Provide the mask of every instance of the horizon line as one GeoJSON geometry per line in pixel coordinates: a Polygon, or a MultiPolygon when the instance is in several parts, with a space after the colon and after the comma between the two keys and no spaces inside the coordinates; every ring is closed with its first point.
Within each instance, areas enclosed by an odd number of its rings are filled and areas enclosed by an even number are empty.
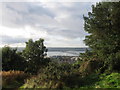
{"type": "MultiPolygon", "coordinates": [[[[67,46],[63,47],[65,46],[61,47],[55,47],[57,46],[53,47],[45,47],[48,48],[89,48],[89,46],[80,47],[76,46],[77,47],[73,46],[75,47],[71,46],[73,47],[67,46]]],[[[13,46],[9,46],[7,47],[18,48],[23,47],[26,48],[23,46],[15,46],[17,47],[13,46]]],[[[4,47],[6,46],[1,46],[0,48],[4,47]]]]}

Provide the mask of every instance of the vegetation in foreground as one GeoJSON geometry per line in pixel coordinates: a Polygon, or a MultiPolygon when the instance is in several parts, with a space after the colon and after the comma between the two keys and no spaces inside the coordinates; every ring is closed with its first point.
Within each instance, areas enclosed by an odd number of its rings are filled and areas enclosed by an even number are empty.
{"type": "Polygon", "coordinates": [[[80,60],[73,64],[69,64],[65,63],[63,64],[59,64],[55,62],[52,62],[49,58],[45,58],[46,52],[47,50],[43,43],[44,39],[40,39],[37,41],[29,40],[26,44],[26,49],[21,52],[16,52],[16,50],[9,47],[5,47],[2,49],[3,63],[3,71],[7,71],[6,72],[2,72],[3,74],[3,88],[14,88],[63,88],[68,89],[73,88],[71,89],[80,88],[120,88],[120,67],[119,69],[120,63],[120,11],[120,2],[102,2],[100,3],[95,4],[97,5],[92,6],[92,12],[89,12],[87,17],[84,16],[85,24],[85,30],[91,35],[86,36],[85,40],[84,40],[87,46],[88,45],[91,49],[91,51],[86,50],[86,53],[80,54],[80,60]],[[23,82],[26,78],[25,74],[27,74],[31,76],[31,77],[27,79],[24,83],[19,81],[18,79],[22,80],[23,82]],[[15,71],[13,72],[8,71],[10,70],[22,70],[23,72],[15,71]],[[11,82],[11,77],[12,79],[14,75],[15,76],[13,80],[11,82]],[[9,73],[7,77],[5,73],[9,73]],[[9,82],[9,79],[11,83],[7,83],[9,82]],[[18,73],[19,72],[19,74],[15,74],[18,73]],[[22,77],[21,79],[19,78],[22,77]]]}
{"type": "Polygon", "coordinates": [[[26,79],[31,76],[27,74],[22,71],[1,71],[0,74],[0,78],[2,74],[2,88],[17,88],[24,84],[25,79],[26,79]]]}
{"type": "Polygon", "coordinates": [[[70,89],[79,88],[120,88],[120,73],[115,73],[103,74],[99,74],[95,73],[88,75],[83,74],[79,72],[78,73],[79,68],[75,66],[72,66],[68,64],[59,65],[55,63],[50,63],[50,65],[43,69],[42,73],[40,73],[36,76],[32,78],[28,79],[24,85],[19,88],[23,88],[52,88],[70,89]]]}
{"type": "Polygon", "coordinates": [[[54,75],[55,72],[50,72],[50,70],[47,72],[48,71],[44,71],[44,73],[40,73],[36,76],[30,76],[25,74],[21,74],[17,72],[20,72],[20,71],[12,71],[4,72],[2,73],[6,73],[6,74],[3,74],[3,79],[2,88],[26,88],[24,89],[31,88],[62,88],[66,89],[83,88],[120,88],[120,73],[101,74],[96,74],[96,73],[85,76],[80,75],[78,72],[72,72],[72,74],[70,74],[64,70],[64,73],[62,74],[60,74],[61,70],[59,73],[59,74],[54,75]],[[48,75],[46,75],[46,73],[50,74],[48,75]],[[16,72],[18,73],[16,75],[16,72]],[[14,72],[15,74],[12,73],[14,72]],[[5,75],[7,74],[8,74],[9,75],[5,75]]]}

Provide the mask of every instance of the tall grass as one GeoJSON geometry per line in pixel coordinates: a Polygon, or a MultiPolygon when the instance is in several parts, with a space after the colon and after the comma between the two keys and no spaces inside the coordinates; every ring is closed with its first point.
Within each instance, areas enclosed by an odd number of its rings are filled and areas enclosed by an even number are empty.
{"type": "Polygon", "coordinates": [[[2,88],[17,88],[23,84],[25,80],[29,75],[25,73],[22,71],[1,71],[0,74],[1,77],[2,75],[2,88]]]}

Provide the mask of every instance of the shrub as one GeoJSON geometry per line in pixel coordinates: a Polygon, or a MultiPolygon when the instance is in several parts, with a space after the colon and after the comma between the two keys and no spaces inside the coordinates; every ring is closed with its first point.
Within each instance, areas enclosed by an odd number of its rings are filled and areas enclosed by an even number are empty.
{"type": "Polygon", "coordinates": [[[100,70],[103,65],[103,62],[102,61],[92,60],[88,60],[90,61],[85,61],[80,65],[79,72],[85,75],[95,73],[100,73],[100,70]]]}
{"type": "Polygon", "coordinates": [[[80,53],[80,56],[79,57],[81,58],[81,62],[79,70],[82,74],[88,74],[96,72],[101,73],[101,68],[103,67],[104,63],[104,61],[99,58],[98,59],[98,54],[96,54],[96,53],[92,51],[86,50],[86,52],[84,53],[80,53]]]}
{"type": "Polygon", "coordinates": [[[120,88],[120,73],[112,73],[110,74],[106,75],[108,74],[104,74],[100,75],[100,81],[96,83],[95,88],[120,88]]]}
{"type": "Polygon", "coordinates": [[[71,88],[79,86],[82,84],[81,81],[82,83],[79,73],[77,73],[75,69],[69,64],[60,64],[51,62],[50,64],[49,62],[49,65],[43,69],[40,70],[38,75],[37,76],[27,80],[27,82],[21,87],[24,88],[60,88],[69,87],[71,88]]]}
{"type": "Polygon", "coordinates": [[[23,71],[25,68],[26,62],[21,56],[18,52],[17,54],[17,49],[13,49],[7,46],[6,46],[2,48],[2,70],[6,71],[13,70],[18,70],[23,71]]]}
{"type": "Polygon", "coordinates": [[[1,77],[2,75],[2,87],[5,88],[17,88],[23,84],[25,79],[30,76],[22,71],[1,71],[0,74],[1,77]]]}
{"type": "Polygon", "coordinates": [[[95,74],[90,74],[86,76],[85,75],[82,79],[83,83],[82,87],[78,87],[81,88],[89,88],[87,89],[92,88],[92,89],[99,88],[111,88],[109,89],[116,88],[120,88],[120,73],[109,73],[111,74],[106,73],[102,74],[98,74],[94,73],[95,74]]]}

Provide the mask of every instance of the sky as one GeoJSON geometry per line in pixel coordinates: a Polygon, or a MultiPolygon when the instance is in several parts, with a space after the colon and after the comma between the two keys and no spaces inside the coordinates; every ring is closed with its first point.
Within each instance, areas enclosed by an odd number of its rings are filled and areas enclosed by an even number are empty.
{"type": "Polygon", "coordinates": [[[8,45],[12,47],[21,47],[25,46],[25,42],[29,40],[30,39],[37,40],[40,38],[42,38],[46,41],[44,42],[47,47],[86,47],[83,41],[86,35],[88,35],[88,34],[84,29],[84,24],[83,15],[87,16],[88,12],[91,11],[91,5],[96,3],[90,2],[35,2],[31,1],[33,2],[1,2],[0,5],[0,41],[0,46],[8,45]]]}

